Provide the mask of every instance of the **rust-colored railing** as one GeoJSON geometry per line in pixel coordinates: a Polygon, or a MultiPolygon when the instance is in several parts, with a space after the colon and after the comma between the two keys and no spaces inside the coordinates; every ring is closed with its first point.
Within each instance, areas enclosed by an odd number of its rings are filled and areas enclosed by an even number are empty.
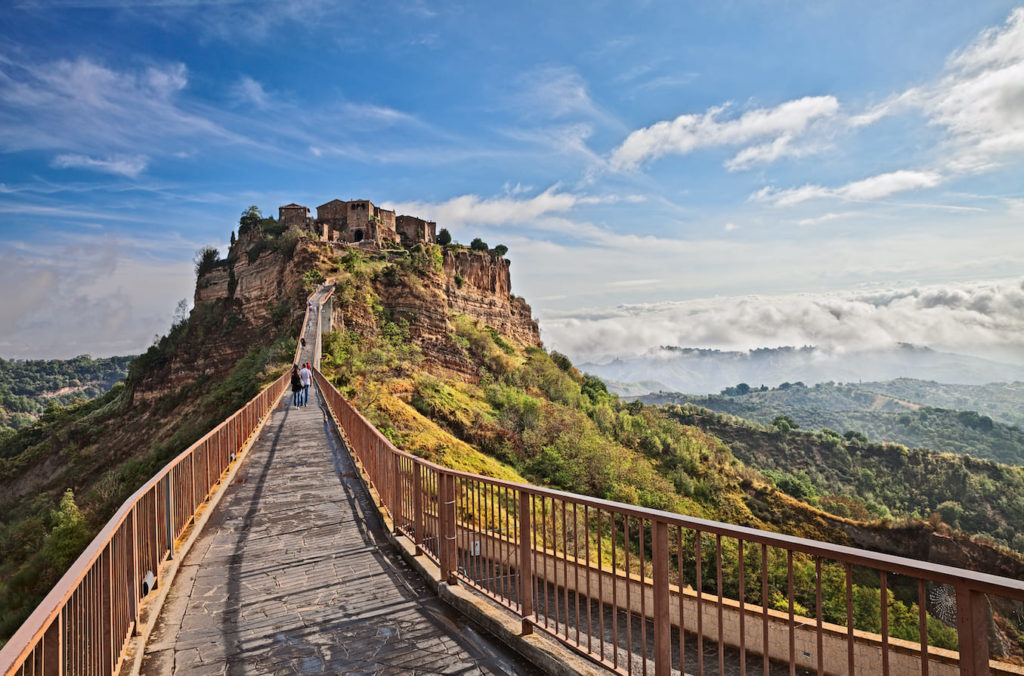
{"type": "Polygon", "coordinates": [[[688,673],[758,670],[768,675],[770,660],[819,674],[953,674],[1024,673],[1023,669],[989,658],[991,597],[1018,603],[1024,600],[1024,585],[1021,581],[500,480],[447,469],[398,450],[316,370],[318,384],[355,457],[394,523],[395,532],[407,535],[418,550],[439,564],[442,581],[466,583],[521,616],[524,631],[541,630],[608,668],[624,673],[667,674],[683,665],[688,673]],[[956,629],[959,651],[929,646],[929,627],[940,620],[956,629]],[[892,636],[889,613],[903,607],[904,616],[916,605],[912,638],[892,636]],[[872,632],[855,629],[855,616],[876,604],[879,628],[872,632]],[[891,589],[906,602],[900,606],[890,603],[891,589]],[[838,623],[826,621],[825,604],[840,603],[827,611],[838,623]]]}
{"type": "Polygon", "coordinates": [[[119,667],[127,643],[137,629],[140,601],[160,582],[160,564],[174,554],[174,542],[185,531],[236,455],[245,447],[288,384],[288,372],[169,463],[133,495],[120,508],[0,652],[0,674],[113,674],[119,667]]]}

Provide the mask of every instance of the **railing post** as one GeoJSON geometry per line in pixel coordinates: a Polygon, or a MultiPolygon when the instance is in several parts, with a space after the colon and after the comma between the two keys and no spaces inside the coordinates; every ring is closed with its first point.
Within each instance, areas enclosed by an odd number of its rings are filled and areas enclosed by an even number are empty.
{"type": "MultiPolygon", "coordinates": [[[[668,676],[671,672],[671,632],[670,613],[668,527],[666,522],[659,520],[652,520],[652,544],[654,619],[654,656],[656,676],[668,676]]],[[[680,604],[684,600],[680,596],[680,604]]]]}
{"type": "Polygon", "coordinates": [[[173,517],[174,503],[172,487],[173,479],[173,470],[166,474],[165,479],[165,523],[168,547],[168,559],[173,559],[174,553],[174,536],[173,517]]]}
{"type": "Polygon", "coordinates": [[[136,505],[132,508],[130,516],[132,524],[131,532],[132,564],[131,576],[132,578],[132,585],[129,591],[131,595],[132,618],[133,626],[132,636],[139,636],[139,629],[138,625],[140,617],[139,608],[140,604],[138,546],[138,520],[137,515],[139,507],[137,502],[136,505]]]}
{"type": "Polygon", "coordinates": [[[532,524],[531,495],[520,488],[519,493],[519,512],[518,516],[519,526],[518,568],[519,574],[519,597],[521,606],[522,626],[522,634],[532,634],[533,626],[530,618],[534,614],[533,595],[532,544],[532,524]]]}
{"type": "Polygon", "coordinates": [[[422,476],[423,467],[421,463],[414,461],[413,482],[414,537],[415,549],[415,555],[421,555],[423,552],[422,546],[424,538],[424,510],[423,499],[422,476]]]}
{"type": "Polygon", "coordinates": [[[455,482],[454,476],[446,472],[439,472],[440,488],[440,497],[438,509],[439,515],[441,540],[440,545],[441,580],[453,584],[457,583],[456,573],[457,561],[456,537],[455,482]]]}
{"type": "Polygon", "coordinates": [[[989,620],[988,605],[984,593],[970,589],[966,584],[956,585],[957,629],[960,655],[959,664],[961,676],[984,676],[989,674],[989,659],[988,628],[989,620]]]}
{"type": "Polygon", "coordinates": [[[393,499],[392,510],[393,530],[396,535],[400,533],[400,523],[402,516],[401,477],[401,459],[399,453],[393,452],[391,454],[392,459],[393,481],[392,485],[393,499]]]}

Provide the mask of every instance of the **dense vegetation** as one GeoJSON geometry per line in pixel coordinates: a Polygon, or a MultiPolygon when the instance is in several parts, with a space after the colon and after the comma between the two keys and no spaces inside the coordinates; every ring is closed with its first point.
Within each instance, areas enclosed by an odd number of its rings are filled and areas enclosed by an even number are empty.
{"type": "Polygon", "coordinates": [[[127,375],[129,365],[134,357],[113,357],[95,360],[86,354],[69,360],[5,360],[0,357],[0,439],[32,423],[50,406],[66,406],[79,399],[88,400],[102,395],[127,375]]]}
{"type": "MultiPolygon", "coordinates": [[[[742,384],[723,390],[722,395],[700,396],[662,393],[642,396],[640,400],[651,403],[688,403],[769,425],[779,414],[789,416],[800,428],[815,430],[825,428],[842,431],[855,430],[873,441],[897,443],[910,447],[923,447],[942,452],[955,453],[1024,466],[1024,429],[998,422],[988,415],[971,410],[954,410],[922,405],[908,398],[888,396],[876,392],[885,389],[906,395],[926,388],[901,385],[894,381],[887,389],[886,383],[873,383],[868,386],[830,383],[820,383],[808,388],[800,383],[786,383],[775,389],[754,389],[742,384]]],[[[993,392],[998,386],[984,386],[971,389],[993,392]]],[[[978,399],[962,400],[981,403],[978,399]]]]}
{"type": "MultiPolygon", "coordinates": [[[[726,418],[690,407],[665,409],[619,400],[599,379],[579,372],[563,355],[520,345],[492,328],[460,315],[450,318],[449,344],[472,369],[472,376],[454,377],[437,368],[409,340],[420,318],[390,312],[378,292],[384,287],[403,286],[413,295],[433,271],[431,251],[421,250],[402,261],[351,254],[336,262],[339,301],[346,316],[368,316],[370,327],[329,334],[325,342],[324,371],[397,446],[441,464],[500,477],[531,482],[598,497],[840,543],[850,543],[838,520],[829,520],[819,508],[848,519],[875,520],[895,516],[948,515],[951,524],[987,532],[1008,542],[1007,524],[1021,521],[1020,505],[1011,497],[999,503],[1000,493],[1023,495],[1024,482],[1016,469],[989,463],[974,466],[950,457],[847,440],[836,434],[825,438],[756,425],[726,418]],[[839,467],[827,477],[808,477],[795,468],[812,466],[818,460],[794,453],[767,460],[780,443],[805,438],[817,454],[844,452],[851,483],[845,484],[839,467]],[[889,464],[933,473],[943,481],[962,480],[963,502],[957,505],[935,502],[938,486],[930,484],[899,502],[899,481],[917,481],[911,470],[902,475],[886,471],[889,464]],[[764,434],[773,440],[764,457],[755,456],[743,442],[764,434]],[[997,510],[990,519],[968,493],[980,488],[978,499],[997,510]],[[806,482],[803,493],[792,484],[806,482]]],[[[917,639],[916,588],[891,582],[888,610],[891,635],[917,639]]],[[[857,574],[854,586],[856,627],[879,632],[881,612],[877,576],[857,574]]],[[[845,579],[839,566],[823,565],[823,616],[829,621],[845,624],[845,579]]],[[[796,613],[815,614],[815,562],[798,554],[795,558],[796,613]]],[[[786,556],[773,550],[769,558],[770,601],[776,608],[785,609],[786,556]]],[[[736,541],[724,539],[723,590],[735,597],[738,593],[736,541]]],[[[760,602],[760,561],[753,547],[746,550],[747,601],[760,602]]],[[[927,629],[932,644],[955,648],[954,630],[930,616],[927,629]]],[[[703,549],[705,591],[715,592],[714,541],[707,540],[703,549]]],[[[914,527],[925,530],[942,525],[935,521],[914,527]]],[[[691,564],[686,566],[687,579],[696,585],[691,564]]],[[[685,546],[693,557],[693,533],[685,546]]]]}
{"type": "Polygon", "coordinates": [[[862,521],[883,518],[939,519],[947,525],[990,539],[993,543],[1024,553],[1024,536],[1017,531],[1024,521],[1024,468],[962,456],[936,453],[923,449],[910,450],[901,444],[873,443],[854,431],[844,435],[826,428],[817,432],[794,429],[785,416],[780,416],[768,427],[690,404],[665,406],[670,414],[683,423],[694,425],[722,439],[739,459],[769,476],[778,488],[800,500],[839,516],[862,521]]]}

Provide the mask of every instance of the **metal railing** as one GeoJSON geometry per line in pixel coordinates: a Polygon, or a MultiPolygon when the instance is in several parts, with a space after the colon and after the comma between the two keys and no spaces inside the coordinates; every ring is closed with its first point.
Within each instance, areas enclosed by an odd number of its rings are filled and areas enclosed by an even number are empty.
{"type": "Polygon", "coordinates": [[[170,462],[125,502],[0,652],[0,674],[108,674],[118,671],[128,642],[137,630],[141,600],[160,583],[160,565],[174,554],[175,540],[182,535],[237,454],[245,447],[288,384],[287,372],[170,462]]]}
{"type": "Polygon", "coordinates": [[[524,632],[540,629],[607,668],[624,673],[725,672],[727,662],[744,674],[761,662],[764,675],[786,663],[792,675],[799,669],[822,674],[953,674],[1024,673],[1024,669],[989,658],[990,600],[987,595],[1019,604],[1024,598],[1024,583],[1012,579],[603,500],[451,470],[398,450],[316,370],[314,376],[356,459],[393,522],[395,531],[409,536],[418,551],[439,564],[442,582],[463,582],[520,615],[524,632]],[[916,605],[916,635],[909,639],[892,636],[893,590],[906,601],[904,612],[916,605]],[[956,627],[958,652],[928,645],[937,605],[946,607],[945,625],[956,627]],[[879,613],[877,631],[855,629],[856,616],[874,603],[879,613]]]}

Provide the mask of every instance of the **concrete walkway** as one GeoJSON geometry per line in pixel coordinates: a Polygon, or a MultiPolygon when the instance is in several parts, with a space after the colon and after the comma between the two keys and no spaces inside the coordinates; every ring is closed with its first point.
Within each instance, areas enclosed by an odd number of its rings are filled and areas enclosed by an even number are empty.
{"type": "MultiPolygon", "coordinates": [[[[319,394],[311,391],[308,407],[293,407],[287,391],[182,565],[148,643],[142,669],[146,674],[269,673],[536,673],[493,640],[477,632],[459,615],[439,600],[387,544],[369,498],[357,478],[351,460],[322,412],[319,394]]],[[[302,361],[312,361],[312,334],[302,361]]]]}

